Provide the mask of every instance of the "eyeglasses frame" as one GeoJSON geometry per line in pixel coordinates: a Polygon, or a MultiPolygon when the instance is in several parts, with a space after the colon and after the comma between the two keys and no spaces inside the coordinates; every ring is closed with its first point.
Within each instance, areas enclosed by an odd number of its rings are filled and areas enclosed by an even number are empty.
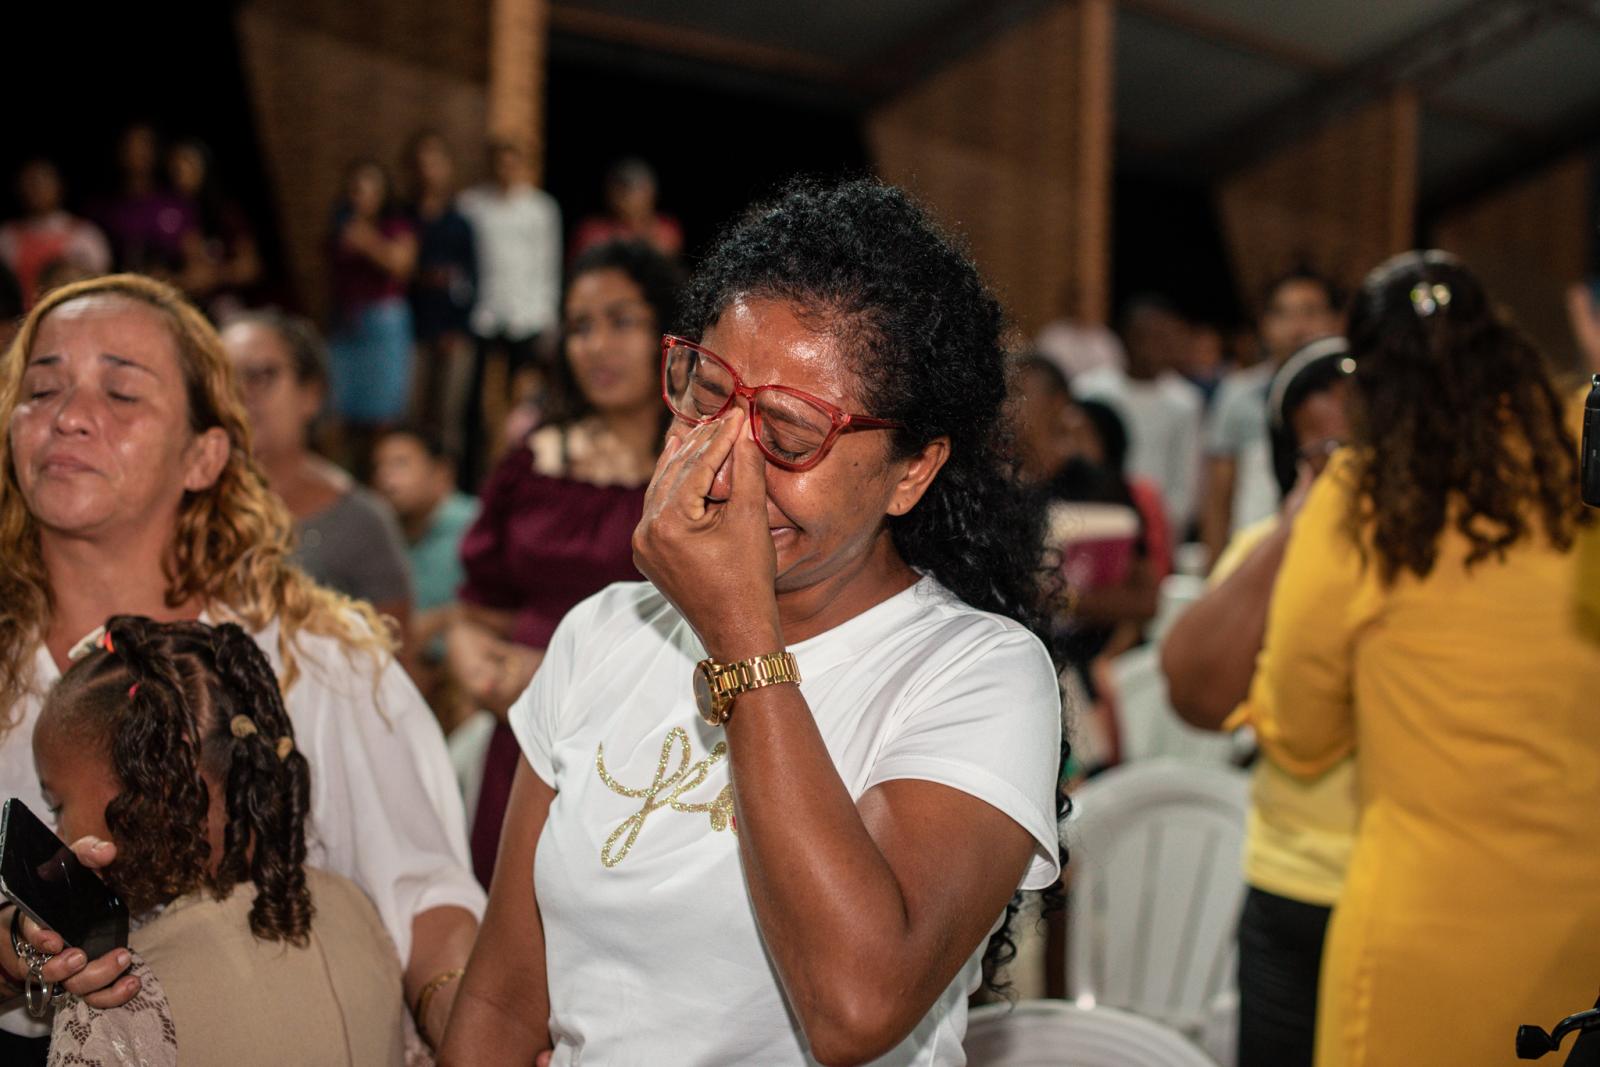
{"type": "Polygon", "coordinates": [[[753,387],[747,386],[734,368],[714,352],[696,343],[675,335],[664,334],[662,338],[661,386],[663,400],[672,414],[697,426],[721,418],[741,396],[750,404],[751,436],[766,459],[782,469],[795,473],[810,471],[825,458],[841,434],[859,430],[904,428],[901,422],[847,412],[823,399],[796,388],[773,383],[753,387]],[[781,392],[814,406],[828,415],[831,423],[830,430],[809,460],[798,464],[773,455],[761,441],[761,413],[754,399],[764,391],[781,392]],[[678,411],[672,400],[666,365],[674,347],[688,348],[723,368],[733,380],[734,388],[722,406],[712,415],[692,418],[678,411]]]}

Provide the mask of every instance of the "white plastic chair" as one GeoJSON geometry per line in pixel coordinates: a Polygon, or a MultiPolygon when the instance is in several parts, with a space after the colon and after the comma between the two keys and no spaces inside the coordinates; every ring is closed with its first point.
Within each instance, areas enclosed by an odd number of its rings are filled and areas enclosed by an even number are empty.
{"type": "Polygon", "coordinates": [[[1118,722],[1123,763],[1171,758],[1215,766],[1229,765],[1236,762],[1238,743],[1232,735],[1197,729],[1182,721],[1170,704],[1165,677],[1160,668],[1158,645],[1148,643],[1118,656],[1110,666],[1118,697],[1118,722]]]}
{"type": "Polygon", "coordinates": [[[1200,1043],[1221,1063],[1233,1063],[1237,1029],[1236,930],[1245,888],[1240,867],[1249,779],[1239,770],[1164,760],[1119,766],[1084,784],[1073,796],[1074,814],[1063,829],[1071,856],[1066,988],[1070,999],[1083,1006],[1112,1006],[1163,1022],[1200,1043]]]}
{"type": "Polygon", "coordinates": [[[965,1044],[969,1067],[1216,1067],[1216,1063],[1185,1037],[1162,1024],[1112,1008],[1083,1009],[1064,1001],[1026,1001],[1013,1007],[1005,1004],[986,1005],[971,1012],[965,1044]]]}
{"type": "Polygon", "coordinates": [[[1172,573],[1163,578],[1159,586],[1157,615],[1146,628],[1148,638],[1152,644],[1158,645],[1177,618],[1205,593],[1206,581],[1202,577],[1181,573],[1172,573]]]}

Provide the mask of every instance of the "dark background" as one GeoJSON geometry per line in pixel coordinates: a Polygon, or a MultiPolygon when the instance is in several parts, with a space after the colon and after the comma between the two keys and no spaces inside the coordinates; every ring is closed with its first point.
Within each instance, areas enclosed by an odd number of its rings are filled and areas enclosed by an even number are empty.
{"type": "MultiPolygon", "coordinates": [[[[219,181],[255,224],[270,273],[282,277],[277,221],[236,43],[233,2],[140,6],[13,5],[6,17],[11,47],[0,69],[0,98],[10,102],[0,138],[0,213],[15,211],[13,175],[21,162],[39,154],[57,161],[65,178],[69,208],[82,212],[116,187],[115,148],[119,131],[134,121],[149,121],[168,139],[196,136],[211,148],[219,181]]],[[[871,172],[861,133],[867,103],[686,61],[593,45],[557,36],[551,42],[547,91],[546,186],[562,206],[566,227],[602,208],[602,178],[608,166],[623,155],[640,155],[659,170],[662,208],[684,224],[690,265],[722,226],[796,174],[838,178],[871,172]]],[[[1114,190],[1113,306],[1140,292],[1160,292],[1195,317],[1231,325],[1240,314],[1207,186],[1141,175],[1118,175],[1114,190]]]]}

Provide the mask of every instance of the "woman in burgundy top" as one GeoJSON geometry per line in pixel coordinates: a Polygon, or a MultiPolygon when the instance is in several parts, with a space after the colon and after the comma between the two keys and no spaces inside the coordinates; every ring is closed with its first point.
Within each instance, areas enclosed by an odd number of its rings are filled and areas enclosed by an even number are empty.
{"type": "Polygon", "coordinates": [[[682,276],[672,262],[641,241],[597,245],[576,260],[569,275],[563,310],[563,354],[554,370],[554,419],[501,459],[483,488],[481,514],[461,544],[466,581],[461,591],[462,610],[448,637],[448,664],[458,683],[480,705],[500,717],[487,754],[471,836],[475,872],[488,885],[519,748],[505,720],[506,711],[534,676],[556,625],[572,606],[613,582],[639,580],[632,558],[631,540],[668,420],[659,385],[659,338],[676,316],[682,276]]]}

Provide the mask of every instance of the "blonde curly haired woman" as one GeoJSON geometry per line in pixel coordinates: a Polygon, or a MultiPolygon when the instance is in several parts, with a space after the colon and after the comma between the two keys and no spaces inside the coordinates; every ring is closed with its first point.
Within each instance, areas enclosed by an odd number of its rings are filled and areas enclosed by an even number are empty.
{"type": "MultiPolygon", "coordinates": [[[[321,588],[288,563],[291,521],[282,503],[269,492],[251,457],[248,428],[217,333],[175,289],[138,275],[111,275],[59,289],[32,309],[0,365],[0,613],[0,795],[17,796],[41,814],[45,809],[32,761],[31,737],[44,694],[68,664],[73,648],[114,614],[237,622],[257,639],[282,681],[295,732],[312,767],[312,862],[353,879],[373,899],[405,966],[405,989],[424,1037],[442,1034],[459,972],[471,946],[484,899],[468,868],[462,808],[441,736],[426,705],[393,659],[391,633],[369,607],[321,588]]],[[[122,1002],[138,990],[114,954],[92,962],[69,948],[48,965],[43,976],[106,1003],[122,1002]]],[[[114,863],[114,849],[102,849],[91,858],[114,863]]],[[[0,1025],[17,1032],[15,1010],[0,1025]]]]}

